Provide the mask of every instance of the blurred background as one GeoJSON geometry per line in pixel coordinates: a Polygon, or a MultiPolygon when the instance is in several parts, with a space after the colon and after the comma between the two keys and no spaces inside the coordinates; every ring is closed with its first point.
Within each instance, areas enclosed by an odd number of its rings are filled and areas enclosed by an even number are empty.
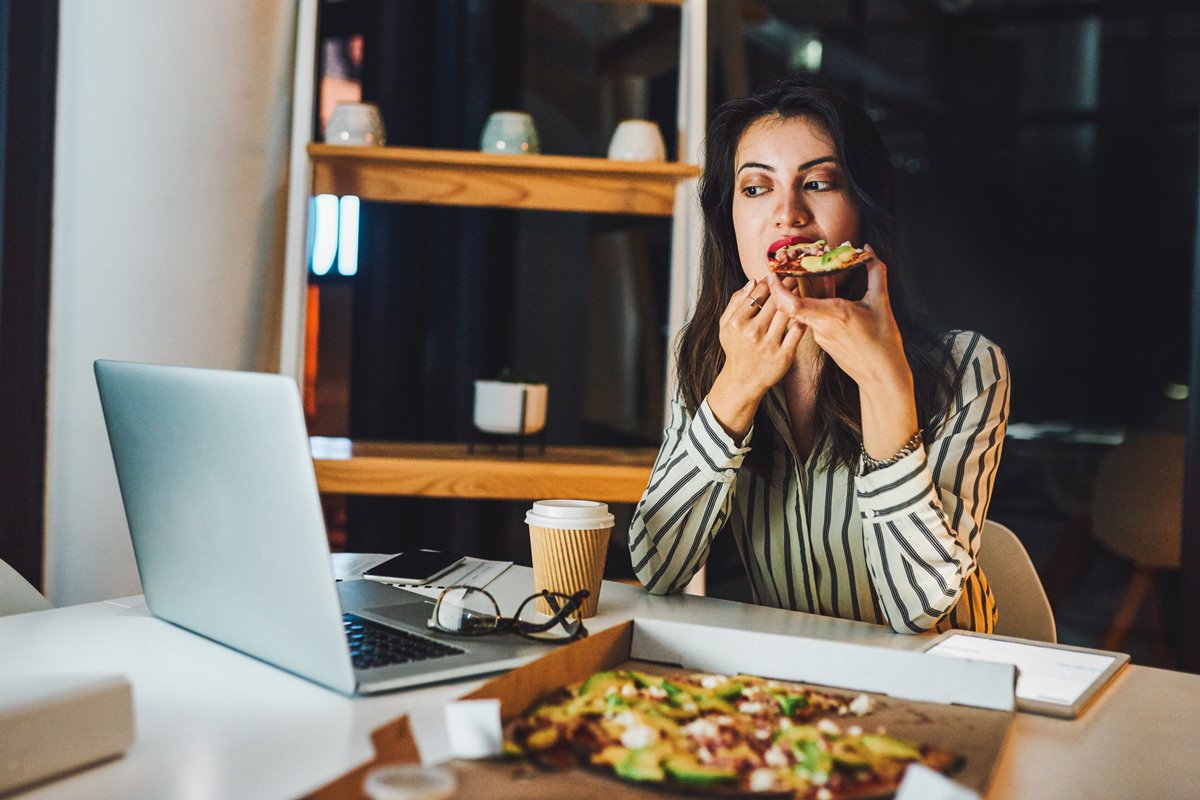
{"type": "MultiPolygon", "coordinates": [[[[902,245],[898,268],[911,271],[935,320],[982,332],[1006,350],[1013,376],[1011,423],[990,517],[1013,528],[1029,550],[1054,603],[1061,642],[1127,649],[1139,663],[1171,666],[1175,658],[1170,611],[1176,599],[1192,258],[1196,235],[1200,100],[1200,10],[1194,2],[1103,0],[731,0],[709,3],[709,108],[781,75],[802,73],[833,86],[868,110],[891,149],[899,190],[902,245]],[[1155,525],[1122,526],[1120,508],[1155,525]]],[[[373,439],[465,441],[471,433],[472,382],[510,368],[540,377],[551,386],[547,440],[553,443],[658,446],[662,423],[669,238],[668,219],[343,203],[321,213],[352,215],[339,251],[320,254],[310,263],[309,392],[312,434],[373,439]]],[[[525,0],[521,1],[322,0],[319,34],[319,102],[314,141],[336,102],[361,99],[381,106],[390,144],[473,150],[490,111],[519,108],[534,115],[544,153],[602,156],[616,122],[629,116],[655,119],[667,136],[670,159],[695,160],[674,142],[680,24],[678,8],[525,0]]],[[[335,546],[370,552],[433,545],[530,563],[520,503],[395,498],[327,498],[335,546]]],[[[710,561],[710,592],[737,599],[749,597],[737,555],[725,542],[710,561]]],[[[631,577],[623,532],[632,508],[618,506],[609,577],[631,577]]]]}

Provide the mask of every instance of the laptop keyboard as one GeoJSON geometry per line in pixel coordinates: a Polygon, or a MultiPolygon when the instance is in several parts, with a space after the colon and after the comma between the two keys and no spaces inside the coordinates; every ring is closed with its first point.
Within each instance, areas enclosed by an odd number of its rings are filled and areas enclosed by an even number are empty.
{"type": "Polygon", "coordinates": [[[346,612],[343,616],[353,664],[356,669],[366,669],[439,658],[466,653],[462,649],[433,640],[377,624],[346,612]]]}

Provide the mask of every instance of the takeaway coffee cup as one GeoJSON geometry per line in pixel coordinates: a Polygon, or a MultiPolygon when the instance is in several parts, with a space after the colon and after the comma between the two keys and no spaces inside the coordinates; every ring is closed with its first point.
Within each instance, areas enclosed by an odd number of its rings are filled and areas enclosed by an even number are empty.
{"type": "MultiPolygon", "coordinates": [[[[530,533],[535,589],[570,595],[586,588],[591,594],[582,602],[581,613],[583,617],[595,616],[601,587],[609,539],[614,520],[605,503],[583,500],[556,499],[536,501],[525,517],[530,533]]],[[[539,600],[538,609],[543,613],[551,613],[547,604],[539,600]]]]}

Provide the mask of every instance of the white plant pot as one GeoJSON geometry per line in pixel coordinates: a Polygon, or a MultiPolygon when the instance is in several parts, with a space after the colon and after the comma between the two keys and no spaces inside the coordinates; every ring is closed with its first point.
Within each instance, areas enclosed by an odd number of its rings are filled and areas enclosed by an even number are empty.
{"type": "Polygon", "coordinates": [[[513,435],[536,435],[545,428],[548,393],[548,386],[544,384],[532,384],[482,380],[475,381],[474,424],[477,429],[487,433],[513,435]],[[524,428],[522,429],[522,408],[524,408],[524,428]]]}

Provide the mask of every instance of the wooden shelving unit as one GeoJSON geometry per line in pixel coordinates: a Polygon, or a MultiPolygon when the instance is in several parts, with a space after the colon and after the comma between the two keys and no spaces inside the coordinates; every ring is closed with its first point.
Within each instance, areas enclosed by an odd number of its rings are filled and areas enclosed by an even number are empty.
{"type": "Polygon", "coordinates": [[[343,438],[311,437],[311,445],[319,490],[326,494],[340,494],[526,500],[550,497],[585,497],[605,502],[637,502],[646,486],[657,450],[650,448],[563,447],[550,445],[540,454],[534,444],[528,445],[522,458],[517,456],[514,446],[495,447],[480,443],[472,454],[466,444],[353,441],[343,438]]]}
{"type": "MultiPolygon", "coordinates": [[[[505,155],[411,147],[351,147],[310,143],[306,125],[312,114],[311,83],[298,79],[295,92],[297,123],[293,124],[293,185],[290,196],[289,264],[303,263],[309,196],[319,194],[350,195],[378,202],[656,216],[672,219],[671,286],[668,301],[668,328],[673,339],[690,313],[690,291],[701,238],[698,210],[690,200],[700,168],[689,163],[644,163],[559,155],[505,155]]],[[[524,499],[573,495],[611,502],[636,502],[645,488],[656,451],[645,449],[578,447],[548,447],[544,456],[511,457],[483,450],[469,455],[465,444],[429,444],[312,439],[319,488],[323,493],[524,499]]],[[[676,6],[683,14],[681,26],[678,131],[681,154],[699,154],[705,111],[707,0],[588,0],[592,2],[676,6]]],[[[302,375],[302,334],[306,285],[302,273],[296,273],[284,298],[281,372],[302,375]]],[[[316,0],[303,0],[296,52],[304,54],[296,74],[309,75],[316,46],[316,0]]]]}
{"type": "Polygon", "coordinates": [[[312,194],[356,195],[365,200],[422,204],[672,216],[676,186],[680,181],[698,176],[699,168],[691,164],[626,162],[595,158],[548,155],[510,155],[410,147],[352,147],[312,143],[307,147],[312,165],[312,194]]]}

